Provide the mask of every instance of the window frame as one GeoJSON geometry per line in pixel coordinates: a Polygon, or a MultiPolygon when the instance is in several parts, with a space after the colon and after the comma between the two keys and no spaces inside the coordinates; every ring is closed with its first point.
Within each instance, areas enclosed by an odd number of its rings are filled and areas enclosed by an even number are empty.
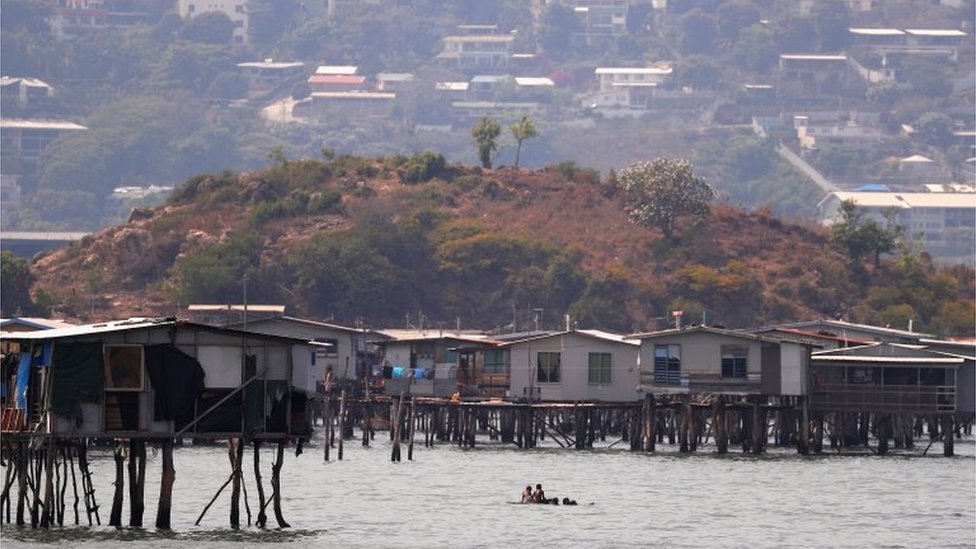
{"type": "Polygon", "coordinates": [[[612,353],[608,352],[589,352],[587,368],[589,385],[608,385],[612,384],[612,378],[613,362],[612,353]],[[595,358],[598,362],[594,363],[595,358]]]}
{"type": "Polygon", "coordinates": [[[654,355],[653,364],[654,383],[668,385],[681,385],[681,345],[672,343],[664,343],[662,344],[655,344],[653,350],[654,355]],[[665,351],[663,355],[658,354],[661,350],[665,351]]]}
{"type": "MultiPolygon", "coordinates": [[[[145,356],[144,347],[142,344],[107,343],[103,345],[103,389],[107,392],[144,392],[146,388],[145,356]],[[118,386],[114,386],[115,377],[112,373],[113,365],[113,355],[110,351],[111,348],[134,349],[138,351],[138,386],[133,385],[118,386]]],[[[122,365],[117,362],[116,365],[120,367],[131,368],[131,365],[122,365]]]]}
{"type": "Polygon", "coordinates": [[[557,351],[540,351],[536,353],[536,382],[546,384],[556,384],[561,383],[561,353],[557,351]],[[544,358],[546,359],[544,364],[544,358]]]}
{"type": "Polygon", "coordinates": [[[748,360],[749,350],[747,345],[739,345],[723,344],[721,347],[721,356],[720,360],[721,376],[724,379],[746,379],[748,376],[748,360]]]}

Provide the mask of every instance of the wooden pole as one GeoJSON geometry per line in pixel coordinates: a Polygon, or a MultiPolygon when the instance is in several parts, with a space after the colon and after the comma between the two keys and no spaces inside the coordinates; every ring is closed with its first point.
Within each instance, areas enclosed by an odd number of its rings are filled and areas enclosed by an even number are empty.
{"type": "Polygon", "coordinates": [[[162,466],[159,501],[157,511],[156,528],[167,530],[171,529],[171,518],[172,490],[175,479],[175,471],[173,461],[173,439],[168,438],[161,440],[162,466]]]}
{"type": "Polygon", "coordinates": [[[144,439],[131,439],[130,444],[129,471],[130,521],[130,527],[143,527],[144,507],[146,457],[146,445],[144,439]]]}
{"type": "Polygon", "coordinates": [[[40,527],[48,527],[52,525],[54,517],[55,496],[54,489],[54,468],[55,464],[54,460],[55,452],[53,445],[53,440],[49,440],[47,446],[44,450],[45,492],[42,513],[40,523],[40,527]]]}
{"type": "MultiPolygon", "coordinates": [[[[255,480],[257,487],[259,502],[259,508],[256,525],[260,528],[264,528],[266,524],[267,519],[265,511],[265,497],[260,466],[260,451],[261,441],[256,439],[253,442],[254,447],[253,462],[253,467],[255,480]]],[[[327,421],[331,423],[331,413],[326,410],[326,415],[327,421]]],[[[328,450],[326,450],[326,460],[328,460],[328,450]]],[[[328,449],[328,438],[325,445],[328,449]]],[[[330,407],[327,404],[327,409],[330,407]]]]}
{"type": "Polygon", "coordinates": [[[121,441],[116,444],[114,456],[115,466],[116,472],[115,487],[112,506],[109,523],[109,526],[122,527],[121,518],[124,495],[124,460],[125,458],[121,441]]]}
{"type": "Polygon", "coordinates": [[[805,396],[799,397],[801,407],[800,430],[798,435],[797,444],[798,452],[802,455],[809,455],[810,426],[809,399],[805,396]]]}
{"type": "Polygon", "coordinates": [[[340,461],[343,459],[343,443],[345,436],[346,405],[346,391],[343,389],[340,395],[340,401],[338,425],[339,434],[338,439],[338,443],[337,456],[340,461]]]}
{"type": "MultiPolygon", "coordinates": [[[[330,461],[330,450],[332,445],[333,439],[332,414],[331,411],[331,397],[326,394],[324,401],[323,417],[324,439],[323,447],[324,449],[324,461],[330,461]]],[[[258,444],[256,440],[254,444],[258,444]]]]}
{"type": "Polygon", "coordinates": [[[728,433],[727,429],[725,396],[720,394],[716,396],[713,406],[713,415],[712,422],[717,451],[718,454],[728,454],[728,433]]]}
{"type": "Polygon", "coordinates": [[[272,468],[272,472],[273,502],[273,508],[276,520],[280,528],[285,528],[289,527],[282,514],[280,499],[281,495],[280,472],[283,465],[284,455],[284,448],[287,441],[279,439],[277,449],[277,458],[272,468]]]}
{"type": "MultiPolygon", "coordinates": [[[[66,451],[68,462],[68,467],[70,471],[74,498],[73,502],[74,520],[75,526],[80,524],[79,504],[80,500],[77,485],[77,481],[74,464],[72,447],[69,445],[66,451]]],[[[8,509],[8,523],[9,521],[9,507],[8,509]]]]}
{"type": "Polygon", "coordinates": [[[390,435],[393,442],[391,453],[391,462],[399,462],[401,459],[401,433],[402,405],[405,393],[401,390],[400,396],[392,401],[390,407],[390,435]]]}
{"type": "Polygon", "coordinates": [[[950,457],[954,456],[954,416],[948,415],[943,418],[944,425],[943,430],[943,452],[945,457],[950,457]]]}
{"type": "Polygon", "coordinates": [[[87,444],[85,440],[78,447],[78,453],[79,471],[82,477],[82,487],[85,497],[85,503],[89,526],[92,526],[92,516],[94,513],[96,524],[100,526],[100,517],[98,509],[99,507],[96,500],[94,486],[91,479],[91,474],[87,457],[87,444]]]}
{"type": "Polygon", "coordinates": [[[409,418],[409,430],[408,453],[408,460],[412,461],[413,459],[414,440],[416,419],[416,401],[412,396],[411,400],[409,418]]]}
{"type": "Polygon", "coordinates": [[[232,483],[231,491],[230,514],[229,520],[231,528],[236,529],[240,528],[240,504],[241,482],[241,471],[240,464],[237,458],[237,447],[243,448],[241,439],[228,439],[228,455],[232,471],[231,475],[232,483]]]}

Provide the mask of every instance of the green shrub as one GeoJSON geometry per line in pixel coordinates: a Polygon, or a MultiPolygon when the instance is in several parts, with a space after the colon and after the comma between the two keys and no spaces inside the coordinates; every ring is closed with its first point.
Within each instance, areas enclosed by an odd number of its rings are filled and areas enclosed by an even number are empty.
{"type": "Polygon", "coordinates": [[[442,154],[426,151],[425,152],[416,154],[407,161],[399,170],[399,176],[404,182],[413,184],[425,182],[437,177],[443,173],[447,162],[442,154]]]}
{"type": "Polygon", "coordinates": [[[341,213],[342,209],[342,194],[338,191],[334,189],[326,189],[312,195],[309,199],[306,208],[307,213],[315,215],[316,214],[341,213]]]}

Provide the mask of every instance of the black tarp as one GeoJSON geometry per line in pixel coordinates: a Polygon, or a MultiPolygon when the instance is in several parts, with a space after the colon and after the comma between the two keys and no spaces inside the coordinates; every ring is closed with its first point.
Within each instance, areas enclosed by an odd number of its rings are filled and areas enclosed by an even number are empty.
{"type": "Polygon", "coordinates": [[[81,419],[80,402],[95,403],[101,400],[104,382],[103,375],[103,345],[99,342],[58,342],[54,347],[51,370],[51,396],[50,403],[51,411],[63,417],[81,419]]]}
{"type": "Polygon", "coordinates": [[[145,347],[145,358],[148,375],[155,393],[154,404],[154,419],[159,420],[170,420],[179,416],[192,415],[195,401],[204,389],[204,371],[199,362],[193,357],[184,353],[172,344],[159,344],[145,347]]]}

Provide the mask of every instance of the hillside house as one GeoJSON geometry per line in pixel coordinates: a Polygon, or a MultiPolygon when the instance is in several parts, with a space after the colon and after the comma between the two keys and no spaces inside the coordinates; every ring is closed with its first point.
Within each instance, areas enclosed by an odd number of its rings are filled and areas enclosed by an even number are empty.
{"type": "Polygon", "coordinates": [[[468,97],[474,100],[490,100],[497,94],[507,89],[510,90],[514,88],[514,79],[509,75],[476,75],[470,80],[470,84],[468,88],[468,97]]]}
{"type": "Polygon", "coordinates": [[[510,34],[487,34],[485,35],[470,35],[448,36],[443,39],[444,47],[437,58],[454,61],[461,67],[494,68],[507,67],[511,58],[515,36],[510,34]]]}
{"type": "Polygon", "coordinates": [[[911,330],[911,325],[907,330],[888,327],[883,327],[831,319],[812,320],[784,323],[765,328],[759,331],[770,329],[781,330],[795,330],[840,338],[843,343],[840,347],[847,347],[879,342],[884,342],[908,344],[918,344],[924,338],[931,338],[933,335],[911,330]]]}
{"type": "Polygon", "coordinates": [[[15,341],[21,346],[9,378],[4,379],[13,397],[3,411],[5,429],[94,438],[177,438],[181,436],[210,439],[249,436],[257,438],[284,438],[310,435],[310,426],[306,412],[308,399],[316,391],[310,365],[312,350],[306,341],[215,327],[173,319],[133,319],[121,321],[30,332],[0,332],[0,341],[15,341]]]}
{"type": "Polygon", "coordinates": [[[227,15],[234,24],[232,39],[235,44],[243,44],[248,42],[249,26],[249,14],[247,8],[247,0],[177,0],[177,14],[185,20],[189,19],[206,12],[218,12],[227,15]]]}
{"type": "Polygon", "coordinates": [[[456,101],[451,103],[452,120],[455,125],[468,126],[485,117],[497,119],[502,125],[514,123],[522,116],[533,116],[540,112],[542,104],[534,102],[503,102],[481,101],[456,101]]]}
{"type": "Polygon", "coordinates": [[[925,414],[960,414],[971,417],[976,409],[976,378],[973,373],[976,362],[976,350],[971,348],[964,354],[937,352],[919,346],[890,343],[874,343],[862,346],[816,352],[812,354],[813,387],[810,407],[815,410],[843,412],[900,413],[925,414]]]}
{"type": "Polygon", "coordinates": [[[863,93],[864,84],[860,75],[852,68],[847,55],[841,54],[780,54],[775,85],[780,98],[785,100],[817,104],[837,102],[839,97],[855,94],[863,93]]]}
{"type": "Polygon", "coordinates": [[[862,213],[884,225],[888,212],[894,212],[894,222],[905,228],[906,237],[920,242],[924,250],[935,257],[973,262],[973,249],[976,245],[976,193],[940,192],[857,192],[839,191],[830,193],[817,204],[821,223],[830,224],[836,222],[841,203],[847,200],[854,201],[862,213]]]}
{"type": "Polygon", "coordinates": [[[55,37],[59,39],[77,38],[95,31],[113,27],[132,27],[136,25],[151,23],[145,0],[58,0],[47,20],[55,37]]]}
{"type": "Polygon", "coordinates": [[[27,109],[38,109],[46,107],[49,103],[50,98],[54,97],[54,90],[49,84],[37,78],[1,76],[0,81],[0,94],[6,98],[13,98],[20,107],[27,109]]]}
{"type": "Polygon", "coordinates": [[[0,153],[4,162],[22,161],[32,165],[36,162],[43,151],[52,142],[63,135],[74,132],[88,130],[86,126],[67,121],[31,119],[0,119],[0,153]]]}
{"type": "Polygon", "coordinates": [[[565,401],[628,402],[640,400],[636,390],[640,378],[637,363],[638,344],[634,341],[625,340],[623,336],[594,330],[570,330],[502,344],[500,348],[507,350],[509,359],[509,393],[511,398],[547,401],[565,401]]]}
{"type": "Polygon", "coordinates": [[[414,80],[414,75],[411,73],[379,73],[376,77],[376,85],[378,91],[395,92],[402,90],[410,85],[414,80]]]}
{"type": "Polygon", "coordinates": [[[305,64],[301,62],[284,62],[268,59],[258,62],[245,62],[237,64],[247,79],[250,91],[255,92],[270,91],[300,76],[305,71],[305,64]]]}
{"type": "Polygon", "coordinates": [[[794,127],[796,131],[796,138],[802,150],[814,150],[834,146],[857,151],[870,152],[878,149],[883,142],[883,133],[880,124],[880,116],[876,113],[834,113],[836,116],[820,117],[808,115],[794,115],[794,127]]]}
{"type": "Polygon", "coordinates": [[[743,395],[803,396],[809,393],[810,345],[804,342],[783,340],[744,332],[701,326],[673,329],[629,336],[639,342],[640,387],[646,393],[713,393],[743,395]]]}
{"type": "Polygon", "coordinates": [[[572,0],[571,5],[574,12],[579,18],[585,34],[598,34],[617,35],[625,33],[627,29],[627,16],[629,8],[630,0],[572,0]]]}
{"type": "Polygon", "coordinates": [[[673,68],[669,66],[659,66],[657,67],[599,67],[594,70],[600,92],[611,92],[622,88],[656,86],[662,84],[673,73],[673,68]]]}
{"type": "Polygon", "coordinates": [[[306,80],[313,94],[318,93],[341,92],[359,92],[365,90],[366,77],[357,75],[335,75],[313,74],[306,80]]]}

